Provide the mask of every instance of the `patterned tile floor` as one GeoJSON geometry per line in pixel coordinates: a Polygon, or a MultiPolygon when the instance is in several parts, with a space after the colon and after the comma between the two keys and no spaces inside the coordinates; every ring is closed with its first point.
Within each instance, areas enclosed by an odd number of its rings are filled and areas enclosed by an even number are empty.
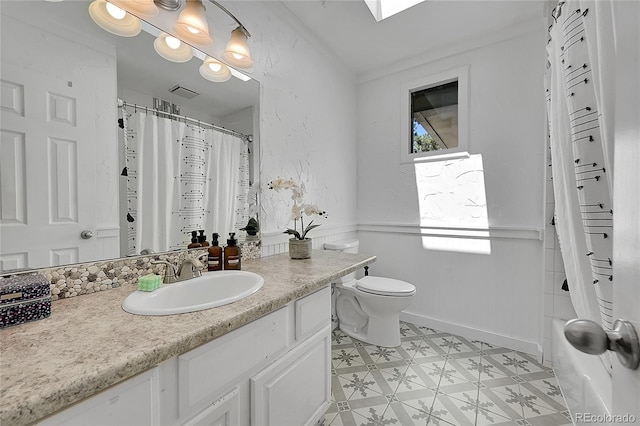
{"type": "Polygon", "coordinates": [[[522,353],[403,322],[401,326],[402,346],[395,348],[384,348],[367,344],[347,336],[339,330],[334,331],[332,337],[332,404],[325,415],[324,425],[338,426],[427,425],[457,426],[470,425],[515,425],[548,426],[571,425],[571,420],[552,369],[540,365],[533,357],[522,353]]]}

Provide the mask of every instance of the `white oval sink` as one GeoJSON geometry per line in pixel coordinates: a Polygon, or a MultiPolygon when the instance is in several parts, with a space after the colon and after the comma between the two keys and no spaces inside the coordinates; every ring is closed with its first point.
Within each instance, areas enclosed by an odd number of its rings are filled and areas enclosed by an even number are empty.
{"type": "Polygon", "coordinates": [[[235,302],[244,298],[256,292],[262,287],[264,280],[260,275],[245,271],[218,271],[205,273],[200,277],[190,279],[170,284],[164,284],[158,289],[152,292],[136,291],[131,294],[123,301],[122,308],[127,312],[140,315],[168,315],[199,311],[235,302]]]}

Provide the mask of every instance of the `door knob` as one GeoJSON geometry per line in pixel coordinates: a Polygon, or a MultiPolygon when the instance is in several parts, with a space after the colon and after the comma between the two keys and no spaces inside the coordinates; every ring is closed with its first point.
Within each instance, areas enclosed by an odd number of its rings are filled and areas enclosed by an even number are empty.
{"type": "Polygon", "coordinates": [[[593,321],[584,319],[574,319],[567,322],[564,328],[564,333],[567,340],[577,349],[583,352],[590,354],[598,355],[603,353],[607,350],[611,350],[616,352],[620,362],[624,367],[635,370],[640,364],[640,343],[636,332],[631,322],[622,320],[615,320],[613,330],[605,331],[600,325],[593,321]]]}
{"type": "Polygon", "coordinates": [[[89,230],[83,230],[80,235],[82,239],[89,239],[93,237],[93,233],[89,230]]]}

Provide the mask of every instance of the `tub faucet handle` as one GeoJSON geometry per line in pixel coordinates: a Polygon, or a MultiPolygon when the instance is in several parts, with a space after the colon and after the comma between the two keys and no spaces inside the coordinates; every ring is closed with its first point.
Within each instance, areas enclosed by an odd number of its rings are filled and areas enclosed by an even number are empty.
{"type": "Polygon", "coordinates": [[[631,322],[622,320],[615,321],[613,330],[604,330],[600,325],[593,321],[584,319],[574,319],[567,322],[564,328],[564,333],[567,340],[577,349],[588,354],[598,355],[603,353],[607,350],[611,350],[616,352],[620,362],[624,367],[635,370],[640,366],[640,342],[637,334],[631,322]]]}

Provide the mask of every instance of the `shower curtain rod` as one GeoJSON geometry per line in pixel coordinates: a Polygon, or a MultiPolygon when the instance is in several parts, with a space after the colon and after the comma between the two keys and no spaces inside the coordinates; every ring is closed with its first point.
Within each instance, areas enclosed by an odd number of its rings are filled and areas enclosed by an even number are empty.
{"type": "Polygon", "coordinates": [[[208,123],[181,115],[139,105],[127,102],[121,99],[118,99],[118,103],[120,107],[131,107],[136,109],[145,110],[145,112],[150,112],[158,114],[162,114],[176,119],[181,120],[202,126],[206,126],[224,133],[230,134],[238,137],[248,142],[253,142],[253,135],[248,135],[232,130],[210,123],[208,123]]]}

